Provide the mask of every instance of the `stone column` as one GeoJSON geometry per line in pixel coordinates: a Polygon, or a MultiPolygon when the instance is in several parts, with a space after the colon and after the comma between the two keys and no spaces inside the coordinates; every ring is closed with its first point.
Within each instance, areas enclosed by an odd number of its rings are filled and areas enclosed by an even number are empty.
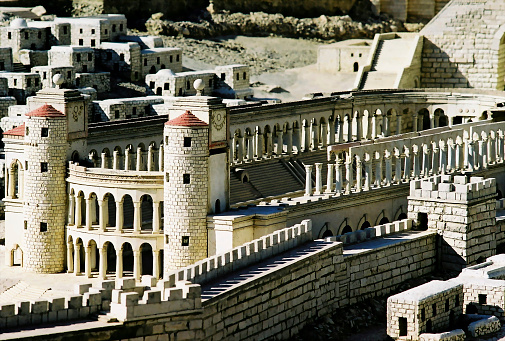
{"type": "Polygon", "coordinates": [[[342,190],[342,184],[343,180],[342,173],[342,160],[337,157],[335,165],[335,192],[338,194],[340,194],[342,190]]]}
{"type": "Polygon", "coordinates": [[[395,157],[395,167],[394,182],[399,183],[401,183],[401,155],[400,151],[396,151],[394,155],[395,157]]]}
{"type": "Polygon", "coordinates": [[[379,156],[379,157],[376,161],[375,181],[376,188],[377,187],[381,187],[382,181],[382,160],[383,160],[382,156],[379,156]]]}
{"type": "Polygon", "coordinates": [[[161,220],[161,216],[160,214],[161,212],[159,208],[160,208],[160,202],[158,201],[154,201],[153,199],[153,216],[152,225],[153,233],[158,233],[160,230],[161,220]]]}
{"type": "Polygon", "coordinates": [[[327,166],[327,181],[325,193],[333,193],[334,191],[334,171],[335,165],[331,163],[328,163],[327,166]]]}
{"type": "Polygon", "coordinates": [[[389,136],[390,132],[389,122],[389,118],[386,113],[383,113],[383,136],[385,137],[389,136]]]}
{"type": "Polygon", "coordinates": [[[414,178],[417,179],[419,178],[420,174],[420,165],[419,154],[419,150],[413,148],[413,164],[414,178]]]}
{"type": "Polygon", "coordinates": [[[468,171],[472,171],[476,168],[477,164],[475,158],[476,154],[474,148],[474,143],[471,139],[467,142],[468,150],[467,154],[468,158],[468,171]]]}
{"type": "Polygon", "coordinates": [[[91,254],[90,246],[86,246],[84,250],[85,250],[85,275],[87,278],[91,278],[91,263],[90,252],[91,254]]]}
{"type": "Polygon", "coordinates": [[[447,172],[451,173],[455,168],[455,167],[454,160],[455,162],[454,153],[454,142],[453,142],[450,140],[448,140],[447,145],[447,168],[447,172]]]}
{"type": "Polygon", "coordinates": [[[327,124],[321,124],[320,128],[321,134],[321,143],[322,147],[326,147],[328,144],[328,137],[327,124]]]}
{"type": "Polygon", "coordinates": [[[411,176],[410,159],[410,152],[409,150],[405,150],[404,157],[404,168],[403,179],[407,180],[407,181],[409,180],[411,176]]]}
{"type": "Polygon", "coordinates": [[[301,151],[302,141],[302,132],[300,128],[293,128],[293,134],[296,138],[294,144],[296,146],[298,155],[301,151]]]}
{"type": "Polygon", "coordinates": [[[457,170],[461,169],[461,145],[458,143],[456,143],[455,146],[455,170],[457,170]]]}
{"type": "Polygon", "coordinates": [[[315,194],[318,195],[322,194],[322,171],[322,163],[315,163],[316,175],[316,183],[315,194]]]}
{"type": "Polygon", "coordinates": [[[152,270],[153,276],[154,278],[158,279],[160,278],[160,274],[159,257],[159,250],[157,250],[153,249],[153,272],[152,270]]]}
{"type": "Polygon", "coordinates": [[[430,151],[428,146],[427,145],[423,145],[423,170],[422,174],[424,177],[428,177],[429,175],[429,170],[430,166],[429,165],[429,153],[430,151]]]}
{"type": "Polygon", "coordinates": [[[362,116],[356,115],[355,120],[356,118],[356,140],[359,141],[362,139],[363,134],[362,129],[363,131],[362,124],[362,116]]]}
{"type": "Polygon", "coordinates": [[[346,175],[346,191],[345,189],[346,194],[350,194],[351,192],[352,187],[353,183],[353,177],[352,160],[352,156],[349,156],[345,163],[346,175]]]}
{"type": "Polygon", "coordinates": [[[164,150],[163,152],[164,146],[162,145],[160,145],[158,153],[158,165],[159,171],[164,171],[164,150]]]}
{"type": "Polygon", "coordinates": [[[504,150],[503,135],[503,131],[502,133],[501,131],[497,133],[497,142],[496,140],[497,156],[498,160],[496,160],[500,163],[502,163],[504,159],[504,150]]]}
{"type": "Polygon", "coordinates": [[[116,232],[121,233],[122,233],[123,229],[124,220],[123,213],[123,202],[121,201],[116,201],[116,221],[115,225],[116,228],[116,232]]]}
{"type": "Polygon", "coordinates": [[[115,170],[119,169],[119,152],[116,150],[114,150],[113,153],[113,163],[112,168],[115,170]]]}
{"type": "Polygon", "coordinates": [[[69,201],[68,220],[68,224],[70,225],[74,225],[75,219],[75,198],[74,194],[69,194],[69,201]]]}
{"type": "Polygon", "coordinates": [[[334,120],[328,122],[328,133],[327,140],[329,145],[331,145],[335,144],[335,117],[334,120]]]}
{"type": "MultiPolygon", "coordinates": [[[[106,231],[105,230],[106,224],[105,215],[106,205],[104,205],[104,200],[98,200],[99,210],[99,230],[102,232],[106,231]]],[[[106,201],[105,202],[106,204],[106,201]]]]}
{"type": "Polygon", "coordinates": [[[74,247],[74,271],[76,276],[80,275],[80,244],[75,244],[74,247]]]}
{"type": "Polygon", "coordinates": [[[137,148],[136,157],[136,171],[140,171],[143,170],[142,157],[142,153],[143,153],[141,148],[139,147],[137,148]]]}
{"type": "Polygon", "coordinates": [[[350,114],[348,117],[348,127],[347,142],[351,142],[353,140],[352,135],[353,131],[352,126],[352,122],[353,120],[350,114]]]}
{"type": "Polygon", "coordinates": [[[372,178],[372,161],[371,159],[367,159],[365,162],[365,181],[364,190],[366,191],[370,190],[371,186],[372,178]]]}
{"type": "Polygon", "coordinates": [[[73,260],[73,256],[72,252],[74,247],[72,242],[68,242],[67,245],[67,271],[68,273],[72,273],[74,268],[73,260]]]}
{"type": "Polygon", "coordinates": [[[446,143],[444,143],[440,145],[440,172],[441,174],[445,174],[447,171],[447,148],[445,144],[446,143]]]}
{"type": "Polygon", "coordinates": [[[377,136],[377,118],[375,112],[371,117],[371,130],[370,135],[371,139],[375,139],[377,136]]]}
{"type": "Polygon", "coordinates": [[[343,133],[343,120],[340,120],[337,116],[338,124],[338,141],[339,143],[343,143],[344,142],[343,133]]]}
{"type": "Polygon", "coordinates": [[[78,196],[76,198],[75,217],[75,226],[78,227],[82,225],[82,207],[81,209],[82,201],[82,197],[78,196]]]}
{"type": "Polygon", "coordinates": [[[312,195],[312,176],[311,178],[312,172],[312,165],[305,165],[306,177],[305,191],[305,195],[309,195],[308,196],[312,195]]]}
{"type": "Polygon", "coordinates": [[[387,150],[385,153],[384,160],[385,158],[385,163],[386,171],[385,169],[386,177],[386,184],[387,186],[391,185],[392,181],[392,164],[391,159],[392,155],[387,150]]]}
{"type": "Polygon", "coordinates": [[[434,175],[439,173],[439,148],[435,146],[433,147],[432,148],[432,174],[434,175]]]}
{"type": "Polygon", "coordinates": [[[151,145],[148,146],[147,163],[147,171],[152,171],[154,167],[153,166],[153,155],[154,157],[153,146],[151,145]]]}
{"type": "Polygon", "coordinates": [[[236,154],[237,160],[237,162],[243,162],[244,156],[244,137],[240,137],[239,135],[238,139],[237,156],[236,154]]]}
{"type": "Polygon", "coordinates": [[[106,153],[101,153],[101,168],[108,168],[107,162],[107,158],[106,153]]]}
{"type": "Polygon", "coordinates": [[[266,155],[269,159],[272,155],[272,134],[273,133],[270,132],[266,133],[266,139],[265,143],[266,147],[266,155]]]}
{"type": "Polygon", "coordinates": [[[124,162],[124,170],[129,170],[130,168],[130,151],[129,149],[125,149],[124,162]]]}
{"type": "Polygon", "coordinates": [[[142,220],[141,203],[142,202],[136,201],[134,203],[133,201],[134,209],[134,217],[133,232],[136,233],[140,233],[141,229],[142,220]]]}
{"type": "Polygon", "coordinates": [[[122,278],[123,276],[123,258],[122,256],[123,250],[122,248],[118,248],[116,251],[116,278],[122,278]]]}
{"type": "Polygon", "coordinates": [[[288,155],[292,155],[293,153],[293,133],[292,128],[289,128],[288,126],[287,130],[286,135],[287,133],[287,153],[288,155]]]}
{"type": "Polygon", "coordinates": [[[397,119],[396,134],[400,134],[402,133],[401,129],[402,121],[402,117],[398,112],[396,117],[397,119]]]}
{"type": "Polygon", "coordinates": [[[247,136],[245,137],[246,141],[246,157],[249,162],[253,157],[253,143],[252,138],[251,136],[247,136]]]}
{"type": "Polygon", "coordinates": [[[479,152],[480,158],[479,156],[480,164],[479,166],[485,169],[487,169],[488,163],[487,144],[487,139],[482,139],[484,140],[479,140],[479,152]]]}
{"type": "Polygon", "coordinates": [[[356,192],[361,192],[362,188],[362,169],[361,158],[357,157],[356,158],[356,192]]]}
{"type": "Polygon", "coordinates": [[[280,130],[278,131],[277,132],[277,142],[276,151],[276,155],[282,155],[283,153],[283,132],[284,131],[280,130]]]}
{"type": "Polygon", "coordinates": [[[430,125],[430,129],[436,128],[435,127],[435,118],[434,113],[429,113],[430,125]]]}
{"type": "Polygon", "coordinates": [[[310,147],[309,145],[310,150],[314,150],[318,149],[319,142],[318,139],[319,135],[318,137],[319,132],[318,130],[318,126],[316,122],[313,122],[310,126],[310,147]]]}
{"type": "Polygon", "coordinates": [[[413,132],[417,132],[418,130],[418,115],[419,114],[415,113],[412,115],[413,123],[413,132]]]}
{"type": "Polygon", "coordinates": [[[256,135],[257,142],[256,143],[256,156],[258,159],[262,159],[263,157],[264,150],[263,141],[263,135],[259,133],[259,130],[256,135]]]}
{"type": "Polygon", "coordinates": [[[231,163],[232,163],[236,162],[235,157],[236,157],[236,153],[235,151],[237,147],[237,136],[235,133],[232,138],[230,144],[229,153],[229,159],[231,163]]]}
{"type": "Polygon", "coordinates": [[[91,230],[93,220],[92,215],[92,206],[91,204],[93,199],[89,198],[85,198],[86,206],[86,228],[89,230],[91,230]]]}
{"type": "Polygon", "coordinates": [[[100,260],[99,269],[99,278],[102,279],[106,279],[107,263],[107,259],[106,254],[107,256],[106,248],[104,249],[103,247],[99,247],[98,249],[99,253],[99,262],[100,260]]]}
{"type": "Polygon", "coordinates": [[[133,276],[137,281],[140,280],[141,275],[140,274],[140,265],[141,267],[140,260],[140,251],[138,250],[133,250],[134,261],[133,276]]]}

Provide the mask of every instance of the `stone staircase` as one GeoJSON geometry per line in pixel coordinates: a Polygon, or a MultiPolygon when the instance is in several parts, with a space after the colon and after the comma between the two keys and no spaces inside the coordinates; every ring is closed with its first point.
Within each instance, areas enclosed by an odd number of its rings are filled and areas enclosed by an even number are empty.
{"type": "Polygon", "coordinates": [[[405,67],[409,65],[411,61],[409,59],[411,55],[410,51],[412,50],[415,40],[407,38],[393,38],[395,39],[380,40],[375,51],[372,64],[370,71],[364,73],[360,83],[360,89],[364,90],[377,89],[389,89],[397,87],[396,80],[403,67],[405,67]]]}
{"type": "Polygon", "coordinates": [[[29,72],[31,71],[30,66],[27,66],[21,63],[13,63],[13,72],[29,72]]]}
{"type": "Polygon", "coordinates": [[[19,281],[18,283],[1,293],[0,294],[0,305],[3,304],[12,303],[20,301],[32,301],[36,300],[40,298],[45,294],[51,289],[33,286],[23,281],[19,281]]]}

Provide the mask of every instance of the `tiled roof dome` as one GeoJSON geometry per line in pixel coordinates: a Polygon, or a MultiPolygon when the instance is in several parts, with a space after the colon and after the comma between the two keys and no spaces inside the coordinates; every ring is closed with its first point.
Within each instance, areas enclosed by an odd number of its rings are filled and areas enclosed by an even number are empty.
{"type": "Polygon", "coordinates": [[[194,127],[199,126],[208,126],[208,124],[198,118],[189,111],[186,111],[185,113],[181,115],[174,119],[170,120],[164,124],[167,124],[165,125],[178,126],[194,127]]]}
{"type": "Polygon", "coordinates": [[[26,114],[26,116],[37,117],[64,117],[65,115],[61,112],[57,110],[52,106],[47,104],[44,105],[26,114]]]}

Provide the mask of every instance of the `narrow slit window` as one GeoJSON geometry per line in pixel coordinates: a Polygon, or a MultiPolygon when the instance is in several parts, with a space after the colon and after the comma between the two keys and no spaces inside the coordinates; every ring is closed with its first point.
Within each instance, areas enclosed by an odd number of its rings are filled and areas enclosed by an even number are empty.
{"type": "Polygon", "coordinates": [[[40,222],[40,232],[47,232],[47,222],[40,222]]]}
{"type": "Polygon", "coordinates": [[[191,147],[192,138],[190,137],[184,137],[184,147],[191,147]]]}
{"type": "Polygon", "coordinates": [[[190,174],[183,174],[183,184],[190,184],[190,174]]]}

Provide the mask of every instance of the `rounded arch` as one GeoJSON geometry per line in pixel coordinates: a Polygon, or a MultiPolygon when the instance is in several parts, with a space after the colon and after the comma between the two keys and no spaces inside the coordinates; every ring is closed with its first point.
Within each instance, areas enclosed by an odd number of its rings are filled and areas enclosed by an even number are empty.
{"type": "Polygon", "coordinates": [[[370,222],[366,221],[365,221],[361,224],[360,229],[361,230],[363,230],[367,228],[370,228],[371,226],[370,222]]]}
{"type": "Polygon", "coordinates": [[[79,163],[80,159],[80,156],[78,151],[74,150],[71,155],[71,161],[73,161],[75,163],[79,163]]]}
{"type": "Polygon", "coordinates": [[[106,267],[105,272],[114,272],[116,271],[116,267],[117,259],[116,249],[113,243],[108,241],[106,241],[103,246],[103,248],[105,251],[106,259],[106,263],[105,261],[106,267]]]}
{"type": "Polygon", "coordinates": [[[358,62],[354,62],[353,65],[353,72],[358,72],[359,68],[359,66],[358,62]]]}
{"type": "Polygon", "coordinates": [[[128,242],[124,242],[121,247],[123,251],[122,250],[123,266],[123,272],[121,275],[125,275],[133,276],[134,261],[133,250],[132,245],[128,242]]]}
{"type": "Polygon", "coordinates": [[[120,199],[123,203],[123,227],[126,228],[133,228],[134,216],[134,210],[133,201],[132,197],[128,194],[126,194],[120,199]]]}
{"type": "Polygon", "coordinates": [[[152,230],[153,226],[153,201],[152,197],[148,194],[143,194],[140,199],[141,205],[141,215],[140,219],[141,223],[141,230],[145,230],[146,229],[152,230]]]}
{"type": "Polygon", "coordinates": [[[140,245],[140,250],[141,262],[140,267],[141,267],[140,271],[141,275],[153,275],[153,251],[152,246],[148,243],[144,243],[140,245]]]}
{"type": "Polygon", "coordinates": [[[344,235],[342,234],[353,232],[351,226],[349,225],[345,225],[342,230],[341,235],[344,235]]]}

